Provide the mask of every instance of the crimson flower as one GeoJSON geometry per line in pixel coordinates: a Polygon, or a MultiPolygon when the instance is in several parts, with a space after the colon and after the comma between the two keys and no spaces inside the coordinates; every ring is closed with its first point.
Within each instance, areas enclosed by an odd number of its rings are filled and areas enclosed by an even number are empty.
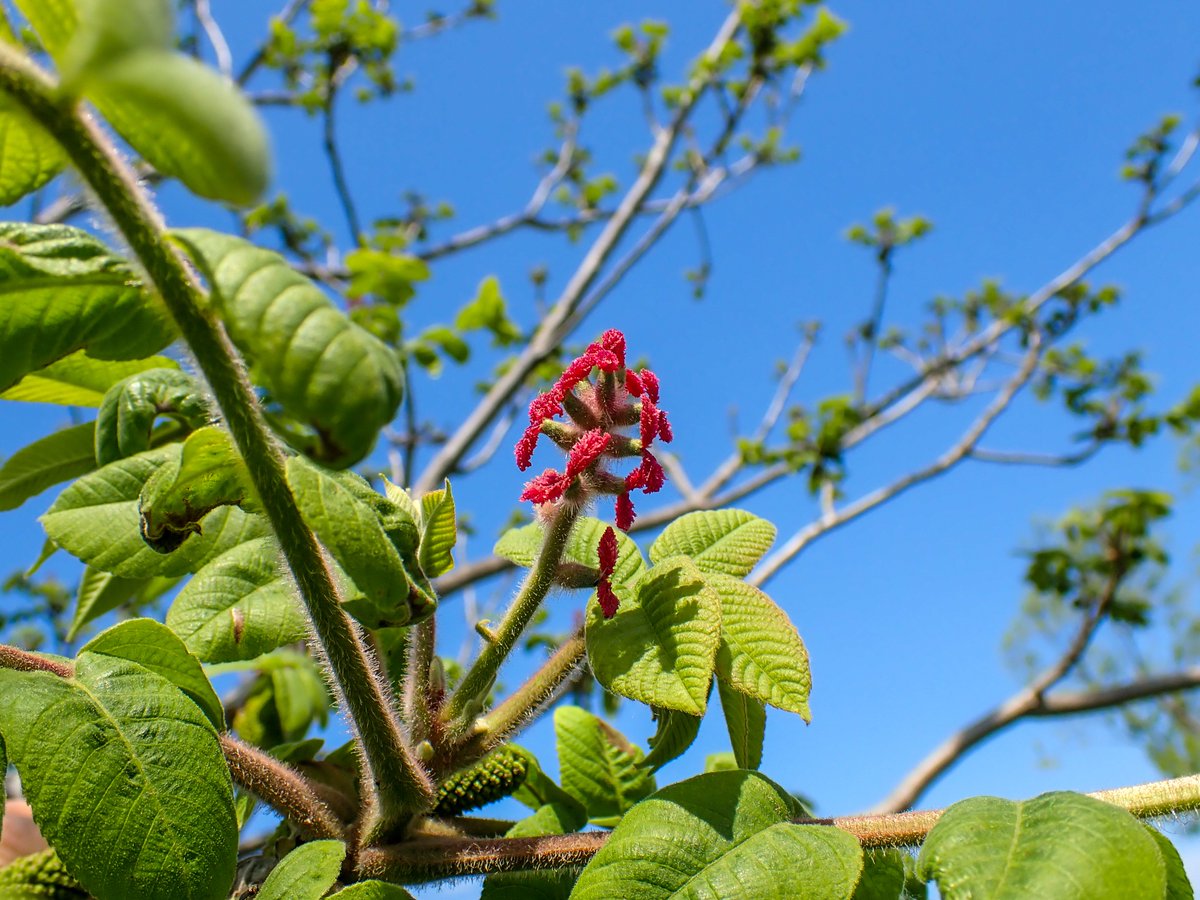
{"type": "MultiPolygon", "coordinates": [[[[616,495],[615,525],[626,532],[636,517],[631,492],[639,490],[648,495],[662,489],[666,474],[650,448],[656,440],[669,444],[674,436],[666,413],[659,408],[659,380],[650,369],[627,370],[624,333],[611,328],[567,365],[551,389],[530,402],[528,425],[515,447],[515,458],[520,471],[529,469],[539,438],[545,434],[568,453],[564,472],[551,468],[527,482],[520,499],[539,504],[570,502],[581,506],[597,494],[616,495]],[[604,468],[607,459],[638,458],[638,465],[623,478],[604,468]],[[637,426],[637,438],[631,438],[621,430],[637,426]],[[564,416],[570,421],[556,421],[564,416]]],[[[619,602],[611,583],[618,547],[615,531],[608,527],[599,545],[600,579],[596,592],[606,619],[615,614],[619,602]]]]}

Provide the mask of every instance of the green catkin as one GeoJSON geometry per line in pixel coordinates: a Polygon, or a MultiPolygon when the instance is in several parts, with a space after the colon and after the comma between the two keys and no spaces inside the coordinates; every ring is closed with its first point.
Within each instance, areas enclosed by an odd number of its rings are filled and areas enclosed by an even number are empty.
{"type": "Polygon", "coordinates": [[[54,850],[48,849],[41,852],[19,858],[0,870],[0,897],[4,900],[81,900],[91,897],[67,870],[54,850]]]}
{"type": "Polygon", "coordinates": [[[523,785],[529,772],[529,759],[526,753],[518,748],[508,746],[497,749],[470,768],[454,775],[440,786],[434,814],[445,817],[452,816],[481,807],[512,794],[523,785]]]}

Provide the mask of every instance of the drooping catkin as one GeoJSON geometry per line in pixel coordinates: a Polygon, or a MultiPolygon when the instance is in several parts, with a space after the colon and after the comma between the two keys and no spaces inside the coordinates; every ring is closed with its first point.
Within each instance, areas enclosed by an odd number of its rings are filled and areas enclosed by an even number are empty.
{"type": "Polygon", "coordinates": [[[517,747],[505,746],[490,753],[472,767],[456,774],[441,785],[434,814],[440,816],[452,816],[481,807],[512,794],[523,785],[529,772],[529,758],[526,752],[517,747]]]}
{"type": "Polygon", "coordinates": [[[84,900],[91,896],[67,870],[55,851],[51,848],[37,853],[19,858],[0,870],[0,897],[27,900],[46,898],[46,900],[84,900]]]}

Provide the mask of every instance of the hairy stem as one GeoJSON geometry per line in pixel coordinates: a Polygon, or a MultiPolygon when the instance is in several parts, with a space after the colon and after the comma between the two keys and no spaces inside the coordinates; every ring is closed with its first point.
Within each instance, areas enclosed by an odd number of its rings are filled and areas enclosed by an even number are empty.
{"type": "Polygon", "coordinates": [[[285,477],[284,459],[265,422],[243,366],[218,321],[209,316],[201,289],[182,259],[167,239],[160,217],[100,129],[81,109],[58,98],[52,82],[14,49],[0,47],[0,86],[55,138],[98,199],[145,270],[169,310],[211,388],[224,419],[244,459],[313,624],[315,634],[360,740],[364,767],[364,792],[376,802],[371,816],[388,829],[402,825],[411,813],[431,805],[435,789],[409,748],[354,625],[340,605],[336,587],[315,537],[303,522],[285,477]]]}
{"type": "Polygon", "coordinates": [[[519,688],[505,700],[488,712],[485,718],[486,730],[472,737],[454,755],[454,768],[459,768],[481,757],[512,737],[535,718],[538,711],[560,694],[564,687],[578,670],[585,657],[586,649],[583,627],[567,639],[545,663],[519,688]]]}
{"type": "MultiPolygon", "coordinates": [[[[411,882],[524,870],[538,870],[585,865],[606,842],[609,833],[600,831],[532,838],[446,838],[414,840],[401,845],[367,849],[359,857],[359,873],[364,877],[411,882]]],[[[899,813],[828,818],[802,818],[794,820],[797,824],[834,826],[855,836],[865,848],[918,846],[942,817],[943,809],[899,813]]],[[[1116,805],[1143,819],[1200,809],[1200,774],[1163,781],[1091,793],[1091,797],[1116,805]]]]}
{"type": "Polygon", "coordinates": [[[220,744],[235,782],[283,814],[297,826],[305,837],[311,839],[341,839],[344,835],[342,826],[330,808],[318,797],[314,784],[284,763],[226,733],[220,736],[220,744]]]}
{"type": "Polygon", "coordinates": [[[544,540],[539,556],[497,629],[450,698],[441,717],[449,726],[452,734],[461,735],[475,716],[482,711],[481,705],[501,666],[510,654],[532,617],[555,583],[555,577],[572,528],[579,514],[579,507],[568,497],[559,503],[546,527],[544,540]]]}

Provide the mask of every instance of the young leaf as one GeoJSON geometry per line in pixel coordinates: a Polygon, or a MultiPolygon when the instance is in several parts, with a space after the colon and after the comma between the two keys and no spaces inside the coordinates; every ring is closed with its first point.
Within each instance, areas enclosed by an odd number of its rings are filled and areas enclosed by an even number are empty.
{"type": "Polygon", "coordinates": [[[766,711],[761,701],[735,690],[723,680],[717,678],[718,691],[735,760],[739,768],[750,770],[757,769],[761,763],[765,735],[766,711]]]}
{"type": "Polygon", "coordinates": [[[918,874],[925,880],[935,879],[945,900],[984,896],[997,900],[1036,897],[1084,897],[1094,900],[1140,897],[1164,897],[1167,884],[1165,865],[1154,839],[1131,813],[1096,799],[1068,792],[1047,793],[1028,801],[1014,802],[992,797],[975,797],[949,807],[928,835],[918,859],[918,874]]]}
{"type": "Polygon", "coordinates": [[[139,529],[138,498],[144,484],[159,467],[178,460],[182,448],[177,443],[120,460],[81,477],[64,491],[40,520],[52,540],[85,563],[127,578],[181,575],[196,571],[208,560],[245,541],[269,534],[269,525],[262,517],[245,513],[235,507],[223,507],[212,512],[203,521],[203,533],[188,537],[180,548],[169,554],[156,553],[142,539],[139,529]]]}
{"type": "Polygon", "coordinates": [[[66,165],[66,158],[58,143],[15,103],[5,96],[0,96],[0,146],[5,149],[0,155],[0,206],[9,206],[43,186],[56,176],[66,165]]]}
{"type": "Polygon", "coordinates": [[[589,821],[600,826],[612,826],[636,803],[655,790],[654,776],[641,764],[642,753],[613,728],[589,712],[574,706],[561,706],[554,712],[554,722],[561,776],[565,790],[585,805],[589,821]]]}
{"type": "Polygon", "coordinates": [[[796,809],[794,802],[780,787],[754,772],[734,771],[701,775],[663,789],[627,813],[610,838],[581,874],[572,897],[576,900],[599,900],[618,896],[627,900],[660,900],[671,895],[710,900],[737,897],[824,900],[843,900],[852,894],[862,868],[862,850],[854,836],[833,827],[790,824],[796,809]]]}
{"type": "Polygon", "coordinates": [[[180,897],[215,900],[226,897],[233,879],[237,852],[237,831],[231,781],[213,727],[198,707],[168,680],[129,660],[81,652],[72,680],[45,673],[0,670],[0,727],[41,830],[73,873],[91,893],[101,897],[136,897],[142,900],[173,900],[180,897]]]}
{"type": "Polygon", "coordinates": [[[895,900],[906,897],[905,891],[906,873],[903,853],[895,849],[873,849],[865,852],[863,872],[850,900],[895,900]]]}
{"type": "Polygon", "coordinates": [[[656,731],[649,741],[651,751],[642,762],[654,773],[663,766],[681,756],[693,743],[697,737],[702,718],[668,709],[654,709],[653,714],[657,724],[656,731]]]}
{"type": "Polygon", "coordinates": [[[368,880],[355,883],[329,896],[329,900],[414,900],[413,895],[400,885],[374,880],[368,880]]]}
{"type": "Polygon", "coordinates": [[[126,361],[110,361],[94,359],[84,351],[78,351],[25,376],[9,389],[0,394],[0,399],[28,402],[51,403],[68,406],[99,407],[109,389],[122,380],[151,369],[178,369],[178,364],[166,356],[153,356],[145,359],[126,361]]]}
{"type": "Polygon", "coordinates": [[[91,357],[106,360],[140,359],[159,351],[174,339],[174,328],[161,301],[143,290],[137,275],[93,236],[69,226],[0,223],[0,390],[8,390],[24,376],[86,346],[91,357]]]}
{"type": "Polygon", "coordinates": [[[580,820],[577,828],[581,828],[587,821],[586,810],[580,802],[546,775],[534,757],[530,753],[530,762],[524,783],[512,796],[516,800],[536,811],[546,806],[562,807],[571,809],[573,818],[580,820]]]}
{"type": "Polygon", "coordinates": [[[210,416],[206,398],[199,382],[190,375],[175,368],[155,368],[136,373],[113,384],[105,393],[99,405],[96,422],[96,461],[102,465],[149,449],[154,422],[161,415],[168,415],[181,420],[192,430],[204,425],[210,416]]]}
{"type": "Polygon", "coordinates": [[[33,27],[45,48],[55,57],[65,47],[75,31],[78,23],[77,0],[14,0],[14,4],[33,27]]]}
{"type": "Polygon", "coordinates": [[[182,589],[167,613],[166,623],[203,662],[216,663],[254,659],[281,646],[303,640],[307,633],[307,621],[291,587],[280,571],[278,547],[272,538],[263,537],[236,545],[206,564],[182,589]]]}
{"type": "Polygon", "coordinates": [[[67,638],[73,642],[83,627],[106,613],[135,599],[145,603],[163,594],[177,583],[176,578],[124,578],[90,567],[85,567],[77,592],[75,613],[67,638]]]}
{"type": "Polygon", "coordinates": [[[401,557],[386,533],[374,509],[360,498],[360,489],[370,490],[358,476],[324,470],[300,457],[293,457],[287,461],[287,476],[304,519],[368,601],[393,625],[405,625],[411,618],[409,582],[401,557]]]}
{"type": "Polygon", "coordinates": [[[455,507],[450,485],[448,479],[443,489],[425,494],[421,500],[421,513],[422,533],[419,548],[419,560],[421,569],[427,577],[434,578],[452,569],[454,565],[452,552],[457,540],[457,531],[455,507]]]}
{"type": "Polygon", "coordinates": [[[0,466],[0,510],[14,509],[52,485],[84,475],[95,468],[93,448],[94,423],[89,422],[66,428],[40,439],[16,452],[0,466]]]}
{"type": "Polygon", "coordinates": [[[169,0],[78,0],[79,23],[59,58],[60,83],[65,91],[73,94],[88,77],[121,59],[137,52],[149,50],[167,51],[173,47],[175,27],[172,7],[169,0]]]}
{"type": "Polygon", "coordinates": [[[124,621],[98,635],[86,644],[80,651],[96,655],[128,660],[138,664],[171,682],[193,700],[218,731],[224,730],[225,724],[222,704],[204,673],[198,659],[191,654],[170,628],[150,618],[137,618],[124,621]]]}
{"type": "MultiPolygon", "coordinates": [[[[595,569],[599,566],[598,549],[600,539],[609,524],[591,517],[580,517],[572,531],[564,555],[564,560],[595,569]]],[[[544,531],[538,522],[505,532],[495,546],[493,552],[523,567],[531,567],[541,549],[544,531]]],[[[618,557],[612,578],[615,584],[632,584],[646,569],[645,561],[636,543],[623,532],[615,531],[618,541],[618,557]]]]}
{"type": "Polygon", "coordinates": [[[363,459],[372,447],[381,428],[393,419],[403,395],[403,373],[396,352],[350,320],[313,283],[297,272],[283,257],[235,237],[201,229],[189,229],[176,233],[209,281],[213,301],[225,321],[232,339],[254,362],[256,372],[273,397],[288,413],[311,426],[319,436],[318,457],[327,464],[345,467],[363,459]]]}
{"type": "Polygon", "coordinates": [[[721,641],[716,660],[717,675],[739,691],[773,706],[799,714],[806,721],[810,720],[808,701],[811,683],[807,652],[799,635],[784,612],[761,590],[729,575],[709,574],[706,580],[721,600],[721,641]]]}
{"type": "Polygon", "coordinates": [[[1163,900],[1192,900],[1194,894],[1183,862],[1178,851],[1168,838],[1149,824],[1143,824],[1156,843],[1164,863],[1167,888],[1163,900]]]}
{"type": "Polygon", "coordinates": [[[589,603],[586,625],[588,657],[597,680],[612,692],[654,706],[668,708],[698,716],[705,711],[721,630],[721,601],[687,557],[675,557],[659,563],[638,581],[635,590],[616,585],[621,602],[614,618],[605,620],[598,603],[589,603]]]}
{"type": "Polygon", "coordinates": [[[774,541],[777,530],[772,523],[744,511],[735,509],[690,512],[668,525],[651,546],[649,553],[652,562],[657,563],[666,558],[678,555],[688,556],[704,573],[720,573],[739,578],[748,574],[774,541]]]}
{"type": "Polygon", "coordinates": [[[302,739],[314,721],[322,725],[326,723],[330,700],[324,679],[315,662],[307,654],[291,652],[281,652],[277,655],[287,664],[275,666],[269,672],[273,693],[273,698],[285,742],[302,739]]]}
{"type": "Polygon", "coordinates": [[[337,879],[346,854],[346,846],[342,841],[328,840],[319,840],[304,844],[291,851],[271,872],[256,895],[257,900],[321,900],[337,879]]]}

